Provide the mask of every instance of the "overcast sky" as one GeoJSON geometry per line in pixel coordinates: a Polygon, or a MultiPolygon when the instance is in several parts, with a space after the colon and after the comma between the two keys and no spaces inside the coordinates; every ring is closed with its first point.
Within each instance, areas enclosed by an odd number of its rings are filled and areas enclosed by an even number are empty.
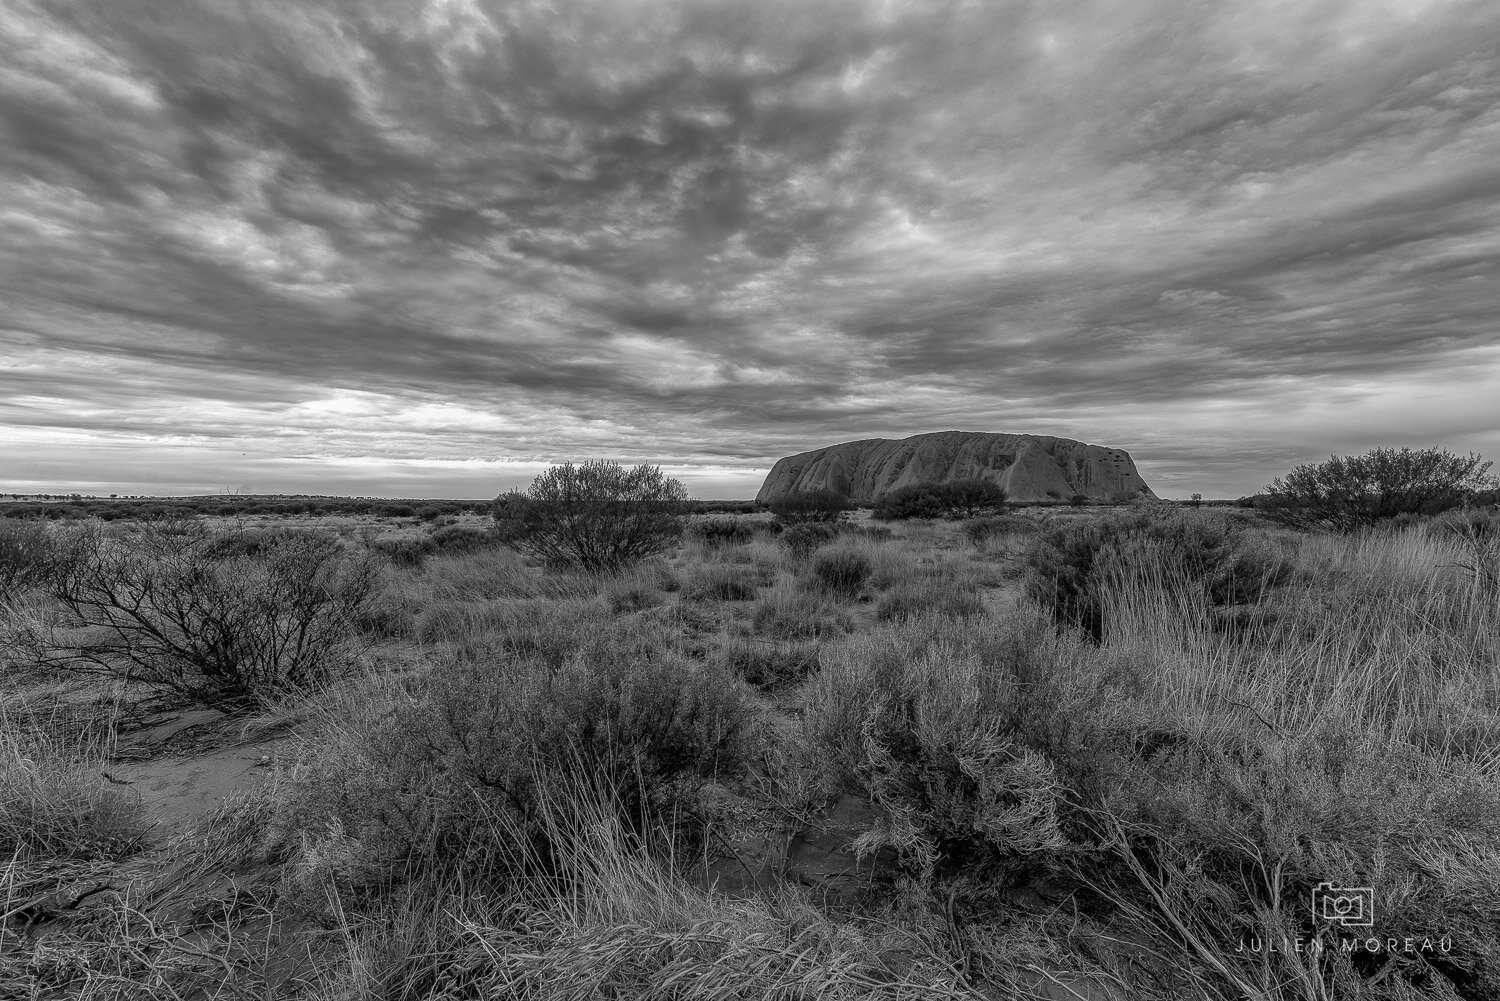
{"type": "Polygon", "coordinates": [[[840,441],[953,429],[1054,434],[1126,449],[1160,496],[1242,496],[1297,463],[1384,445],[1441,445],[1500,458],[1500,11],[1497,0],[979,0],[327,0],[0,0],[0,490],[159,493],[238,491],[484,497],[525,483],[550,462],[593,457],[664,464],[700,497],[751,497],[776,457],[840,441]]]}

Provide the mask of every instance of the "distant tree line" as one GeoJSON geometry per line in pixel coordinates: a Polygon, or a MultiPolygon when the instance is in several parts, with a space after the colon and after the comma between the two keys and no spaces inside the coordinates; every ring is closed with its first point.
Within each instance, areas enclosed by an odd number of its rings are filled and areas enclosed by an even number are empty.
{"type": "Polygon", "coordinates": [[[193,516],[279,516],[368,515],[388,517],[413,517],[429,520],[466,513],[484,514],[489,510],[489,502],[478,500],[414,500],[325,497],[263,497],[118,498],[84,498],[76,500],[0,502],[0,518],[74,520],[92,518],[103,520],[147,520],[193,516]]]}
{"type": "MultiPolygon", "coordinates": [[[[207,497],[129,497],[109,498],[57,495],[28,495],[50,499],[19,499],[24,495],[9,495],[18,499],[0,502],[0,518],[63,520],[150,520],[191,516],[324,516],[353,515],[419,519],[425,521],[464,514],[489,514],[493,501],[487,500],[396,499],[275,495],[207,497]]],[[[695,514],[751,514],[765,508],[749,500],[687,501],[685,509],[695,514]]]]}
{"type": "Polygon", "coordinates": [[[919,483],[887,492],[874,504],[873,517],[882,520],[903,520],[917,518],[967,519],[998,513],[1004,509],[1008,498],[1005,489],[992,481],[975,478],[938,483],[919,483]]]}

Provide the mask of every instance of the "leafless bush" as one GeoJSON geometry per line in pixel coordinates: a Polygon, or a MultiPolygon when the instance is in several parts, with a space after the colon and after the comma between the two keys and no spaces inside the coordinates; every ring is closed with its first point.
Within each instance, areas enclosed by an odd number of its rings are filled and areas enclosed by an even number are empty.
{"type": "Polygon", "coordinates": [[[77,559],[52,587],[57,600],[87,630],[80,636],[63,638],[54,630],[38,638],[39,660],[52,666],[109,672],[165,688],[205,704],[254,704],[275,693],[304,688],[325,676],[347,653],[346,643],[378,580],[374,563],[347,552],[337,538],[309,533],[278,533],[249,542],[236,536],[215,536],[197,523],[148,524],[135,533],[117,537],[91,536],[80,548],[77,559]]]}

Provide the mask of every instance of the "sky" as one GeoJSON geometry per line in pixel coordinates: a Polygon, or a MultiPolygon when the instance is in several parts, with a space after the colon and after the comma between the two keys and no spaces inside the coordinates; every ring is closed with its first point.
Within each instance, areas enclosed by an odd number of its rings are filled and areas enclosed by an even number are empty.
{"type": "Polygon", "coordinates": [[[1396,444],[1500,454],[1500,3],[1476,0],[322,0],[0,0],[0,492],[301,493],[480,498],[522,486],[551,463],[592,458],[661,465],[702,498],[751,498],[776,458],[837,442],[953,429],[1057,435],[1128,450],[1159,496],[1242,497],[1299,463],[1396,444]]]}

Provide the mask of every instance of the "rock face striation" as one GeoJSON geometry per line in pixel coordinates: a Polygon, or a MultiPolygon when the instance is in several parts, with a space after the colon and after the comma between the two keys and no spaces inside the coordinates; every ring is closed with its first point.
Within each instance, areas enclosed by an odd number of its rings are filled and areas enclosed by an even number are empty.
{"type": "Polygon", "coordinates": [[[1118,502],[1140,497],[1156,499],[1126,451],[1050,436],[953,431],[920,434],[900,440],[869,439],[838,444],[782,458],[773,466],[755,500],[766,503],[792,493],[819,490],[833,491],[856,503],[872,503],[889,491],[916,484],[980,478],[993,481],[1005,488],[1011,500],[1026,502],[1070,499],[1079,494],[1094,502],[1118,502]]]}

